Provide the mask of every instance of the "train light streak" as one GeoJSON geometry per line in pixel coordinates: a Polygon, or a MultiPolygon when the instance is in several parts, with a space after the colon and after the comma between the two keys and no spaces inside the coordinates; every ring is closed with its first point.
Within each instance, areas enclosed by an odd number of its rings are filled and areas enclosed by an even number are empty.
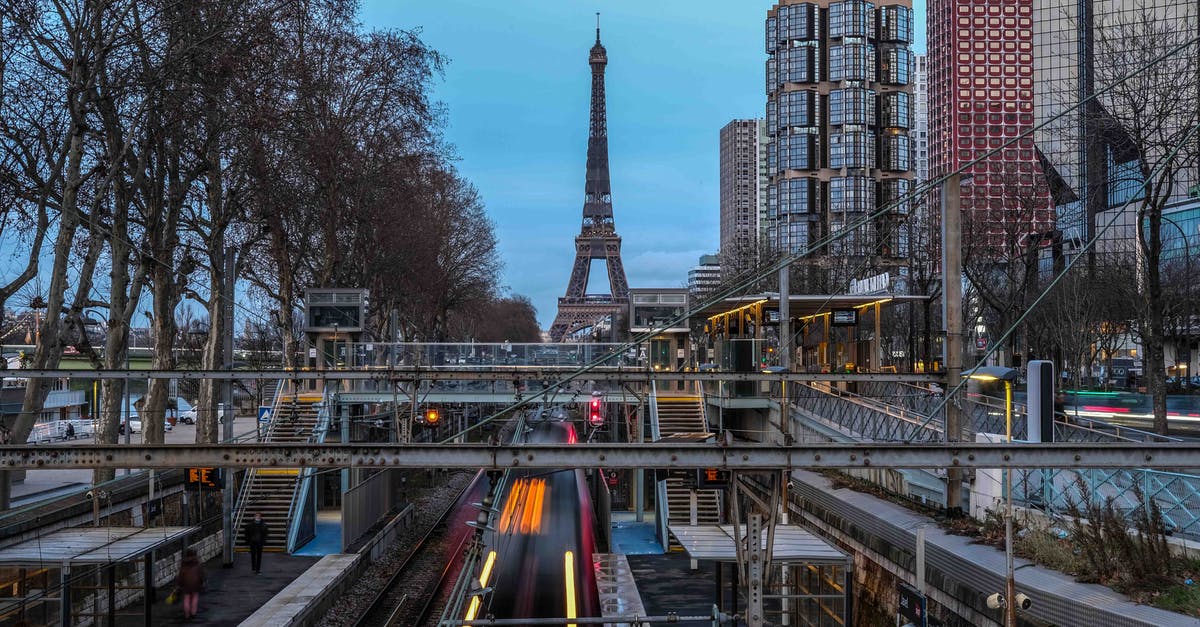
{"type": "Polygon", "coordinates": [[[490,577],[497,555],[496,551],[490,551],[486,559],[485,564],[480,574],[479,581],[481,588],[487,586],[487,582],[490,577]]]}
{"type": "MultiPolygon", "coordinates": [[[[574,556],[572,551],[566,551],[564,555],[565,588],[566,612],[566,618],[571,619],[577,618],[575,578],[574,556]]],[[[568,623],[566,627],[576,627],[576,623],[568,623]]]]}

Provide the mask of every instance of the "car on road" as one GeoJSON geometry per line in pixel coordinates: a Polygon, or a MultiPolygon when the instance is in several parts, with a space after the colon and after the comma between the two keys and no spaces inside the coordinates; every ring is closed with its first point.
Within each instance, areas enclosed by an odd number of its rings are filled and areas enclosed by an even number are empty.
{"type": "Polygon", "coordinates": [[[127,427],[131,429],[130,433],[140,433],[142,430],[142,426],[140,418],[135,415],[126,419],[127,418],[122,418],[119,428],[119,434],[122,435],[126,434],[127,427]]]}

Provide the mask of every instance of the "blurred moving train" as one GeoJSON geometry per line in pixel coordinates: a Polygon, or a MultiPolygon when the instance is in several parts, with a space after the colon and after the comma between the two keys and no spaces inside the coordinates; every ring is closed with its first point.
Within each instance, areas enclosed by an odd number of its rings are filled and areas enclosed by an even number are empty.
{"type": "MultiPolygon", "coordinates": [[[[499,512],[494,531],[489,531],[477,583],[482,592],[471,599],[465,619],[473,620],[490,616],[501,619],[600,617],[600,607],[592,561],[595,533],[591,500],[583,470],[539,471],[511,471],[505,492],[497,501],[499,512]]],[[[565,411],[543,412],[538,418],[528,423],[523,441],[527,443],[576,443],[578,436],[565,411]]]]}

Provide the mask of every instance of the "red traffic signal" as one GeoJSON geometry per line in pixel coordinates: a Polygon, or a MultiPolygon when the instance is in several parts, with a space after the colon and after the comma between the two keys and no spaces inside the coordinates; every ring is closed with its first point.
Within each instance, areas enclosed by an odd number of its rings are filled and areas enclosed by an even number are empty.
{"type": "Polygon", "coordinates": [[[598,412],[601,406],[601,400],[598,398],[593,398],[591,401],[591,410],[594,412],[598,412]]]}

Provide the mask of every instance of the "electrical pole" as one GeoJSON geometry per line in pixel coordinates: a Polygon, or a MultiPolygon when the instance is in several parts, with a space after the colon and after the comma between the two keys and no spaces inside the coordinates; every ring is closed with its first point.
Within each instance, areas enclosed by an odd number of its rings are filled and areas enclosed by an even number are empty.
{"type": "MultiPolygon", "coordinates": [[[[225,282],[222,296],[223,328],[223,353],[224,369],[229,372],[233,370],[234,322],[234,305],[236,274],[236,249],[231,246],[225,248],[225,282]]],[[[233,517],[235,504],[233,468],[226,468],[223,474],[224,481],[223,490],[223,567],[233,567],[233,557],[234,537],[237,531],[233,529],[233,517]]],[[[233,440],[233,381],[227,378],[223,383],[223,407],[218,412],[218,421],[222,427],[222,441],[227,442],[233,440]]]]}
{"type": "MultiPolygon", "coordinates": [[[[943,286],[943,323],[945,334],[943,361],[946,375],[945,390],[945,438],[947,443],[961,440],[961,411],[950,394],[961,382],[963,342],[961,231],[961,206],[960,202],[961,178],[957,172],[947,178],[942,187],[942,264],[943,286]]],[[[962,473],[960,468],[947,468],[946,495],[946,509],[952,515],[962,514],[962,473]]]]}

